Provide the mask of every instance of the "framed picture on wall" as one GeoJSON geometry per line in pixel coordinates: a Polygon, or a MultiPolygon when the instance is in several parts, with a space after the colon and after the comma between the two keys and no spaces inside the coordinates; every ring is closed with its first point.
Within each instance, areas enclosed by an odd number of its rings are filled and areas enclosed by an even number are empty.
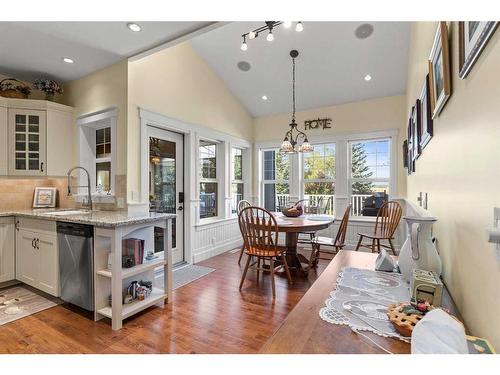
{"type": "Polygon", "coordinates": [[[409,164],[408,163],[408,141],[406,140],[405,139],[402,145],[403,159],[403,166],[404,168],[408,168],[409,164]]]}
{"type": "Polygon", "coordinates": [[[433,122],[431,110],[429,90],[429,75],[427,75],[424,81],[419,100],[419,104],[421,123],[419,136],[420,142],[419,140],[421,151],[423,150],[433,136],[433,122]]]}
{"type": "Polygon", "coordinates": [[[412,122],[411,117],[408,121],[407,137],[408,139],[407,146],[408,150],[407,155],[407,165],[408,163],[407,171],[408,175],[411,175],[415,170],[415,164],[413,156],[413,145],[414,141],[413,134],[412,122]]]}
{"type": "Polygon", "coordinates": [[[35,187],[33,203],[33,208],[51,208],[55,207],[56,203],[56,199],[57,189],[52,187],[35,187]]]}
{"type": "Polygon", "coordinates": [[[495,31],[498,25],[499,21],[468,21],[466,22],[459,22],[459,77],[463,79],[466,78],[471,69],[481,54],[487,43],[495,31]]]}
{"type": "Polygon", "coordinates": [[[415,105],[412,108],[410,120],[411,126],[413,143],[412,144],[413,149],[412,150],[412,155],[414,161],[420,156],[421,152],[420,140],[421,128],[420,102],[420,100],[417,100],[415,105]]]}
{"type": "Polygon", "coordinates": [[[436,118],[440,113],[451,95],[450,57],[449,52],[448,30],[446,22],[439,22],[436,32],[434,41],[429,58],[429,76],[432,112],[432,118],[436,118]]]}

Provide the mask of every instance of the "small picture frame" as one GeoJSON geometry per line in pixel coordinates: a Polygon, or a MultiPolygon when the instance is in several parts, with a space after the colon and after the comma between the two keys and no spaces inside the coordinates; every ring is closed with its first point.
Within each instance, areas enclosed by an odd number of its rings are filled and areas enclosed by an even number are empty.
{"type": "Polygon", "coordinates": [[[449,47],[448,30],[446,22],[439,22],[436,32],[435,37],[429,58],[429,76],[432,111],[432,119],[436,118],[444,107],[451,94],[451,86],[450,63],[449,47]]]}
{"type": "Polygon", "coordinates": [[[429,88],[429,75],[427,75],[425,79],[424,84],[422,88],[419,100],[420,108],[420,115],[421,123],[419,136],[420,140],[420,147],[422,151],[429,142],[433,135],[433,122],[431,108],[429,88]]]}
{"type": "Polygon", "coordinates": [[[461,21],[459,24],[459,77],[464,80],[467,76],[495,31],[499,23],[498,21],[461,21]]]}
{"type": "Polygon", "coordinates": [[[407,158],[407,174],[410,175],[414,172],[415,172],[415,164],[413,156],[413,145],[414,141],[413,134],[412,122],[411,117],[408,121],[407,136],[408,139],[407,144],[407,151],[408,149],[407,158]]]}
{"type": "Polygon", "coordinates": [[[54,208],[56,205],[56,201],[57,189],[53,187],[35,187],[34,193],[33,204],[33,208],[54,208]]]}
{"type": "Polygon", "coordinates": [[[403,159],[403,166],[404,168],[408,168],[409,167],[408,160],[408,141],[406,140],[405,139],[402,145],[403,159]]]}
{"type": "Polygon", "coordinates": [[[412,135],[412,160],[414,161],[420,156],[421,152],[420,140],[421,126],[420,104],[420,100],[417,100],[415,105],[412,108],[410,120],[410,124],[412,135]]]}

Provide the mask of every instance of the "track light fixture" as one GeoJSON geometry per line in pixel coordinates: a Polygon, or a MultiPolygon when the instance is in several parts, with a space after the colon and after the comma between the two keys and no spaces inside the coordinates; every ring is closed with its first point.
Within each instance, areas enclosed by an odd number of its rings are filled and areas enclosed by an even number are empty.
{"type": "MultiPolygon", "coordinates": [[[[243,41],[241,47],[242,52],[248,50],[247,40],[247,36],[249,40],[254,39],[258,37],[260,33],[267,31],[266,40],[270,42],[274,40],[273,29],[283,24],[285,28],[289,28],[293,22],[290,21],[265,21],[266,25],[250,31],[242,35],[243,41]]],[[[303,31],[303,25],[301,21],[296,23],[295,29],[297,33],[303,31]]]]}

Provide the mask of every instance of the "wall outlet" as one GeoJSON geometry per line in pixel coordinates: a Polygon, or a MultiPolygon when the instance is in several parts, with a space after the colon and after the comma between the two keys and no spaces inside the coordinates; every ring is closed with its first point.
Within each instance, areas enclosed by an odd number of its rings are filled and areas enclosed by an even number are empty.
{"type": "Polygon", "coordinates": [[[117,208],[121,209],[125,208],[125,199],[123,197],[119,198],[121,197],[117,198],[117,208]]]}

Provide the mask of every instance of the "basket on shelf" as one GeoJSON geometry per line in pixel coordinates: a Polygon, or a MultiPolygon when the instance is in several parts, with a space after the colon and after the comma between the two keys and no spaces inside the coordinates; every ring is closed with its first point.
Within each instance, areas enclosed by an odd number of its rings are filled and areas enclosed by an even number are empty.
{"type": "Polygon", "coordinates": [[[13,78],[7,78],[0,81],[0,96],[10,98],[23,99],[27,99],[31,91],[30,87],[18,80],[13,78]]]}

